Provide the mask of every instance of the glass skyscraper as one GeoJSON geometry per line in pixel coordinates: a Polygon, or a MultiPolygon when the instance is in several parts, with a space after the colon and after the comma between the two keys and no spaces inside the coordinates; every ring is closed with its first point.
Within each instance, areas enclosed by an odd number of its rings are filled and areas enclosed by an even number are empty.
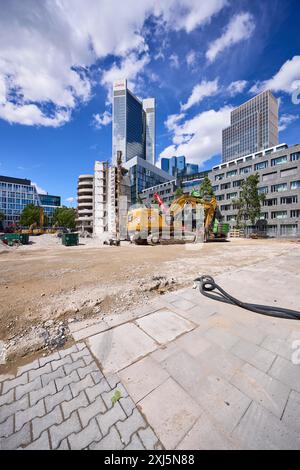
{"type": "Polygon", "coordinates": [[[155,160],[155,99],[149,99],[141,101],[131,93],[127,86],[127,80],[120,80],[113,83],[113,115],[112,136],[113,140],[112,145],[113,152],[112,159],[114,166],[117,162],[117,152],[121,150],[123,163],[137,156],[154,164],[155,160]]]}
{"type": "Polygon", "coordinates": [[[222,131],[222,162],[226,162],[232,160],[278,145],[278,101],[269,90],[261,93],[235,109],[231,113],[231,125],[222,131]]]}
{"type": "Polygon", "coordinates": [[[178,177],[198,173],[199,169],[198,165],[194,164],[186,163],[186,156],[176,156],[169,158],[161,158],[161,169],[167,172],[174,177],[178,177]]]}

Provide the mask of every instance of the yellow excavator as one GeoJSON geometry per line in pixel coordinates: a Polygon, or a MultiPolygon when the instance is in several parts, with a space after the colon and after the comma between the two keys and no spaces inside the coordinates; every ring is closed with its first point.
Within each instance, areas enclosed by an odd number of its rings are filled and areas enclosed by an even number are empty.
{"type": "Polygon", "coordinates": [[[22,229],[21,232],[22,234],[37,235],[41,235],[45,233],[44,226],[44,218],[45,220],[44,214],[44,210],[41,206],[39,209],[39,228],[38,225],[35,221],[34,223],[30,225],[29,229],[22,229]]]}
{"type": "Polygon", "coordinates": [[[128,211],[127,228],[129,237],[132,243],[139,244],[147,244],[154,245],[159,244],[182,243],[192,243],[201,240],[205,242],[212,240],[226,240],[229,230],[229,224],[225,224],[221,222],[222,217],[219,210],[216,198],[212,196],[201,198],[194,194],[189,195],[182,195],[174,200],[168,209],[158,194],[154,194],[154,198],[158,204],[158,207],[142,207],[134,208],[128,211]],[[201,209],[203,224],[199,224],[201,209]]]}

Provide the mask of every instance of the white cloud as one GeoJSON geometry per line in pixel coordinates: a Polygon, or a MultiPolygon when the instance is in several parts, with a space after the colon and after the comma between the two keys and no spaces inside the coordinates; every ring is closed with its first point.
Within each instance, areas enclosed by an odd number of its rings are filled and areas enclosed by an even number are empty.
{"type": "Polygon", "coordinates": [[[108,111],[104,111],[104,113],[100,114],[99,113],[94,115],[93,116],[93,123],[96,128],[99,129],[104,126],[108,125],[112,120],[112,116],[108,111]]]}
{"type": "Polygon", "coordinates": [[[240,80],[232,82],[231,82],[229,86],[228,85],[227,90],[230,96],[232,97],[244,91],[245,87],[246,87],[248,82],[245,80],[240,80]]]}
{"type": "Polygon", "coordinates": [[[178,69],[179,67],[179,60],[178,55],[173,53],[169,56],[169,60],[172,68],[178,69]]]}
{"type": "Polygon", "coordinates": [[[211,43],[206,53],[206,57],[209,62],[213,62],[219,54],[229,47],[241,41],[249,38],[252,34],[255,28],[254,17],[250,13],[246,12],[235,15],[231,20],[224,31],[222,35],[211,43]]]}
{"type": "Polygon", "coordinates": [[[299,116],[297,115],[288,114],[284,114],[280,116],[279,123],[279,131],[283,131],[291,124],[295,121],[299,119],[299,116]]]}
{"type": "Polygon", "coordinates": [[[32,185],[35,186],[38,193],[39,194],[48,194],[46,190],[45,190],[36,183],[34,182],[32,182],[32,185]]]}
{"type": "Polygon", "coordinates": [[[88,101],[91,95],[92,81],[89,75],[89,67],[99,59],[103,59],[110,55],[123,60],[121,66],[115,65],[103,74],[102,79],[108,87],[107,79],[117,73],[129,73],[133,81],[149,61],[143,31],[144,21],[152,15],[163,25],[166,32],[173,30],[184,30],[188,32],[208,22],[227,4],[227,0],[167,0],[145,0],[138,2],[131,0],[124,2],[117,0],[27,0],[23,2],[15,0],[1,2],[0,29],[0,117],[10,122],[30,125],[59,126],[70,120],[72,111],[79,103],[88,101]]]}
{"type": "Polygon", "coordinates": [[[185,111],[192,107],[194,105],[201,102],[205,97],[207,97],[215,95],[218,91],[218,78],[216,78],[216,79],[212,81],[208,81],[204,80],[202,81],[194,87],[191,94],[186,103],[181,105],[181,110],[185,111]]]}
{"type": "Polygon", "coordinates": [[[250,91],[254,93],[258,93],[265,90],[269,89],[275,91],[283,91],[290,94],[294,91],[300,87],[300,56],[294,56],[292,59],[288,60],[282,65],[280,69],[273,77],[268,80],[262,82],[258,82],[252,87],[250,91]]]}
{"type": "Polygon", "coordinates": [[[189,51],[189,52],[186,57],[186,61],[188,66],[191,67],[195,64],[196,58],[196,54],[194,50],[193,50],[189,51]]]}
{"type": "Polygon", "coordinates": [[[175,115],[171,118],[173,138],[172,136],[172,145],[170,145],[161,152],[160,157],[170,157],[174,155],[185,155],[188,161],[193,163],[202,164],[213,156],[221,152],[222,142],[222,129],[226,127],[230,124],[230,114],[232,107],[226,106],[217,111],[211,110],[200,113],[194,117],[179,124],[178,121],[182,121],[182,116],[176,121],[175,115]]]}
{"type": "Polygon", "coordinates": [[[74,197],[69,197],[64,200],[67,202],[72,203],[76,201],[76,198],[74,197]]]}

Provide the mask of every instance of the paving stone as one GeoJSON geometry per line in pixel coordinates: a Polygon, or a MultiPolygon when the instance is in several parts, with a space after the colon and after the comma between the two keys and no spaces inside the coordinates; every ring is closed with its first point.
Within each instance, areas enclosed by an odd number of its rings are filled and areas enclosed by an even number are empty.
{"type": "Polygon", "coordinates": [[[65,378],[65,373],[62,367],[60,367],[54,371],[42,376],[41,378],[42,382],[43,387],[44,386],[48,385],[51,381],[55,381],[55,383],[57,383],[57,379],[61,378],[65,378]]]}
{"type": "Polygon", "coordinates": [[[83,366],[77,368],[77,372],[80,378],[82,379],[86,377],[87,375],[92,373],[93,372],[97,372],[100,370],[95,362],[87,366],[83,362],[83,366]]]}
{"type": "Polygon", "coordinates": [[[157,437],[153,431],[150,427],[145,428],[147,429],[141,429],[137,432],[142,442],[145,449],[148,450],[153,450],[155,449],[158,442],[158,441],[157,437]]]}
{"type": "Polygon", "coordinates": [[[177,340],[175,341],[162,346],[151,354],[150,357],[151,357],[159,363],[161,363],[166,359],[172,355],[176,353],[180,352],[180,348],[177,345],[177,340]]]}
{"type": "Polygon", "coordinates": [[[26,372],[21,375],[11,380],[8,380],[3,383],[2,390],[2,394],[4,394],[11,390],[12,389],[28,383],[28,372],[26,372]]]}
{"type": "Polygon", "coordinates": [[[95,362],[93,357],[91,355],[87,356],[87,355],[82,358],[85,363],[85,365],[90,365],[90,364],[95,362]]]}
{"type": "Polygon", "coordinates": [[[58,450],[70,450],[70,446],[69,446],[67,438],[63,439],[57,449],[58,450]]]}
{"type": "Polygon", "coordinates": [[[277,355],[279,355],[287,359],[287,360],[291,360],[291,357],[293,352],[292,345],[292,341],[288,341],[284,339],[268,335],[262,343],[261,346],[277,355]]]}
{"type": "Polygon", "coordinates": [[[87,347],[83,347],[83,348],[76,352],[71,354],[72,359],[74,362],[82,358],[87,357],[93,358],[92,357],[87,347]]]}
{"type": "Polygon", "coordinates": [[[257,369],[249,364],[245,364],[231,379],[231,383],[234,385],[246,395],[260,404],[270,411],[279,418],[281,418],[283,412],[289,395],[289,388],[282,384],[282,383],[257,369]]]}
{"type": "Polygon", "coordinates": [[[171,341],[177,337],[185,332],[189,331],[194,328],[194,325],[170,310],[165,309],[156,312],[140,319],[135,321],[137,325],[145,332],[159,343],[164,344],[171,341]]]}
{"type": "Polygon", "coordinates": [[[205,332],[204,335],[205,338],[219,346],[224,349],[229,350],[239,341],[239,337],[234,335],[228,331],[222,328],[214,327],[205,332]]]}
{"type": "Polygon", "coordinates": [[[48,413],[53,410],[55,406],[64,402],[72,399],[72,396],[71,391],[69,386],[68,385],[65,387],[60,391],[52,395],[46,396],[44,400],[47,412],[48,413]]]}
{"type": "Polygon", "coordinates": [[[0,438],[2,438],[10,436],[14,431],[14,417],[15,416],[11,415],[0,425],[0,438]]]}
{"type": "Polygon", "coordinates": [[[17,401],[12,402],[8,405],[2,406],[0,408],[0,423],[2,423],[8,417],[18,412],[19,411],[27,409],[29,406],[29,399],[28,395],[17,401]]]}
{"type": "Polygon", "coordinates": [[[101,433],[97,423],[95,419],[92,419],[88,425],[88,426],[79,432],[80,433],[69,435],[68,440],[72,451],[78,449],[78,450],[83,449],[90,445],[93,442],[101,438],[101,433]]]}
{"type": "Polygon", "coordinates": [[[138,435],[136,434],[134,434],[131,439],[131,442],[123,449],[126,450],[144,450],[144,446],[143,446],[141,441],[138,435]]]}
{"type": "Polygon", "coordinates": [[[50,431],[50,436],[53,450],[57,448],[62,440],[73,433],[78,433],[81,429],[80,421],[76,412],[74,412],[69,419],[65,420],[61,424],[52,426],[49,431],[50,431]]]}
{"type": "Polygon", "coordinates": [[[127,417],[130,416],[135,408],[135,404],[133,400],[129,397],[124,397],[119,400],[119,402],[127,417]]]}
{"type": "Polygon", "coordinates": [[[175,448],[199,416],[201,412],[200,406],[172,379],[170,378],[162,384],[148,395],[140,402],[140,406],[142,413],[155,431],[159,439],[165,447],[170,450],[175,448]]]}
{"type": "Polygon", "coordinates": [[[39,377],[44,374],[47,374],[51,372],[51,367],[50,363],[46,363],[45,365],[36,369],[31,370],[28,372],[29,376],[29,382],[33,381],[35,378],[39,377]]]}
{"type": "Polygon", "coordinates": [[[82,390],[78,396],[68,401],[64,401],[62,404],[62,408],[64,417],[66,420],[72,413],[72,412],[80,408],[80,407],[84,407],[88,405],[89,403],[87,398],[84,392],[82,390]]]}
{"type": "Polygon", "coordinates": [[[128,418],[123,422],[117,422],[116,426],[121,436],[121,441],[126,445],[128,445],[130,441],[132,435],[141,428],[145,428],[147,425],[145,421],[140,413],[137,408],[135,408],[131,416],[128,418]]]}
{"type": "Polygon", "coordinates": [[[66,375],[69,375],[72,371],[77,370],[79,370],[79,368],[83,368],[87,366],[83,360],[84,359],[80,359],[75,362],[71,362],[70,364],[66,364],[65,363],[64,368],[66,375]]]}
{"type": "Polygon", "coordinates": [[[73,337],[75,341],[79,341],[95,335],[107,330],[111,327],[104,322],[99,322],[99,323],[92,325],[88,327],[72,333],[73,337]]]}
{"type": "Polygon", "coordinates": [[[86,427],[89,422],[92,418],[97,416],[102,413],[106,413],[106,408],[103,401],[101,397],[97,397],[93,403],[89,405],[84,408],[79,408],[78,411],[81,422],[83,427],[86,427]]]}
{"type": "Polygon", "coordinates": [[[222,377],[230,382],[231,377],[241,368],[244,363],[241,359],[227,351],[216,345],[212,345],[208,348],[198,355],[196,359],[198,363],[201,367],[202,371],[206,376],[213,375],[222,377]]]}
{"type": "Polygon", "coordinates": [[[31,439],[30,426],[28,422],[27,424],[25,424],[21,430],[13,434],[7,438],[4,438],[0,440],[0,450],[13,450],[17,449],[22,446],[28,445],[30,443],[31,439]]]}
{"type": "Polygon", "coordinates": [[[98,423],[103,436],[105,436],[108,432],[111,426],[118,422],[118,421],[126,419],[126,415],[119,404],[117,403],[110,409],[106,412],[106,413],[98,415],[97,418],[98,423]]]}
{"type": "Polygon", "coordinates": [[[16,400],[18,400],[24,396],[24,395],[29,393],[32,391],[40,389],[42,386],[41,379],[40,377],[36,377],[34,380],[26,384],[18,386],[15,391],[15,396],[16,400]]]}
{"type": "Polygon", "coordinates": [[[282,419],[282,420],[286,426],[290,429],[294,429],[297,434],[300,435],[300,394],[294,391],[291,391],[282,419]]]}
{"type": "Polygon", "coordinates": [[[208,349],[212,344],[212,343],[203,336],[204,331],[200,328],[196,328],[196,329],[185,334],[175,340],[175,345],[184,350],[191,356],[196,357],[204,351],[208,349]]]}
{"type": "Polygon", "coordinates": [[[7,405],[11,403],[14,399],[14,391],[12,388],[11,390],[4,394],[0,395],[0,407],[4,405],[7,405]]]}
{"type": "Polygon", "coordinates": [[[85,391],[88,397],[90,403],[94,401],[96,397],[100,395],[105,392],[108,392],[110,389],[110,387],[108,383],[104,377],[99,383],[91,387],[86,388],[85,391]]]}
{"type": "Polygon", "coordinates": [[[209,417],[207,413],[203,412],[191,429],[182,440],[176,448],[179,450],[230,450],[239,449],[240,445],[232,439],[209,417]]]}
{"type": "Polygon", "coordinates": [[[248,448],[258,450],[299,450],[300,446],[299,436],[295,432],[288,429],[283,422],[282,422],[270,412],[261,406],[254,402],[252,403],[234,431],[232,436],[245,443],[248,448]]]}
{"type": "Polygon", "coordinates": [[[63,358],[71,354],[72,353],[74,353],[78,351],[78,348],[76,344],[71,347],[63,350],[60,350],[59,353],[60,357],[63,358]]]}
{"type": "Polygon", "coordinates": [[[237,343],[236,343],[230,351],[232,353],[238,357],[264,372],[267,372],[271,366],[275,358],[275,354],[265,349],[254,344],[244,340],[241,340],[237,343]]]}
{"type": "Polygon", "coordinates": [[[44,415],[46,410],[42,399],[38,403],[33,406],[22,411],[18,411],[15,415],[15,427],[16,431],[20,430],[23,426],[24,424],[29,422],[33,420],[35,417],[42,416],[44,415]]]}
{"type": "Polygon", "coordinates": [[[295,365],[290,361],[278,356],[272,366],[269,372],[269,375],[277,379],[287,386],[296,391],[300,393],[300,365],[295,365]]]}
{"type": "Polygon", "coordinates": [[[90,375],[91,375],[94,382],[96,384],[100,383],[104,376],[103,375],[102,373],[99,369],[95,371],[92,371],[90,375]]]}
{"type": "Polygon", "coordinates": [[[76,382],[70,381],[70,386],[71,392],[73,397],[77,396],[81,391],[86,389],[89,387],[93,387],[94,385],[91,375],[87,375],[84,379],[77,381],[76,382]]]}
{"type": "MultiPolygon", "coordinates": [[[[51,366],[53,371],[57,370],[59,368],[64,366],[66,372],[66,368],[68,364],[69,365],[73,363],[73,361],[71,355],[69,355],[52,362],[51,361],[51,366]]],[[[68,373],[67,371],[66,373],[68,373]]]]}
{"type": "Polygon", "coordinates": [[[35,405],[38,401],[45,397],[49,395],[52,395],[56,393],[56,389],[55,384],[54,382],[50,382],[49,384],[44,387],[29,393],[30,403],[31,406],[35,405]]]}
{"type": "Polygon", "coordinates": [[[59,360],[60,358],[59,352],[56,352],[52,354],[51,355],[40,358],[39,359],[39,363],[40,367],[41,367],[50,362],[59,360]]]}
{"type": "Polygon", "coordinates": [[[38,359],[26,364],[22,366],[18,367],[16,377],[20,376],[24,373],[29,371],[37,369],[40,367],[39,361],[38,359]]]}
{"type": "Polygon", "coordinates": [[[111,388],[112,389],[116,387],[116,386],[120,381],[120,379],[118,375],[114,373],[109,373],[111,374],[106,374],[106,379],[109,384],[111,388]]]}
{"type": "Polygon", "coordinates": [[[128,323],[99,334],[88,339],[88,344],[93,354],[100,362],[105,373],[113,373],[126,367],[132,363],[156,349],[156,343],[152,340],[135,325],[131,323],[128,323]]]}
{"type": "Polygon", "coordinates": [[[27,446],[26,445],[25,450],[50,450],[50,445],[48,433],[47,431],[44,431],[39,438],[27,446]]]}
{"type": "Polygon", "coordinates": [[[183,298],[179,298],[179,300],[176,300],[172,302],[172,305],[177,308],[181,310],[185,310],[185,311],[189,310],[194,307],[195,307],[195,303],[192,302],[183,298]]]}
{"type": "MultiPolygon", "coordinates": [[[[70,375],[66,376],[64,374],[60,376],[58,376],[55,380],[56,387],[58,391],[62,390],[65,387],[72,384],[72,386],[79,382],[79,377],[77,371],[73,371],[70,375]]],[[[53,374],[57,372],[56,370],[53,374]]]]}
{"type": "Polygon", "coordinates": [[[115,427],[116,426],[112,426],[109,432],[106,437],[104,437],[101,441],[93,443],[89,446],[90,450],[120,450],[124,448],[124,446],[121,441],[120,437],[115,427]]]}
{"type": "Polygon", "coordinates": [[[49,428],[55,424],[59,424],[63,421],[63,417],[59,406],[57,406],[49,413],[48,413],[42,417],[34,419],[32,422],[32,425],[33,439],[37,439],[41,434],[43,431],[49,428]]]}
{"type": "Polygon", "coordinates": [[[235,387],[227,382],[224,378],[216,376],[208,376],[199,388],[198,395],[198,402],[205,411],[210,414],[218,424],[222,426],[225,431],[230,433],[235,427],[251,403],[251,399],[248,397],[235,387]]]}
{"type": "Polygon", "coordinates": [[[138,402],[150,392],[162,383],[168,378],[168,374],[159,363],[152,358],[148,356],[119,372],[119,375],[122,381],[125,385],[131,396],[136,403],[138,402]]]}

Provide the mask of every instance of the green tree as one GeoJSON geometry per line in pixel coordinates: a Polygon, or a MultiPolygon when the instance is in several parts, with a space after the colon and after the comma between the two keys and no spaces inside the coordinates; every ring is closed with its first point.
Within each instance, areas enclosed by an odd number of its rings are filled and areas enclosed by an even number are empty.
{"type": "Polygon", "coordinates": [[[0,222],[2,222],[5,218],[5,214],[2,212],[0,212],[0,222]]]}
{"type": "Polygon", "coordinates": [[[176,199],[181,196],[183,195],[183,189],[181,187],[177,187],[177,188],[174,194],[174,199],[176,199]]]}
{"type": "Polygon", "coordinates": [[[76,210],[73,208],[69,208],[64,206],[56,209],[54,212],[52,221],[54,225],[67,228],[74,229],[76,225],[75,218],[76,220],[76,210]]]}
{"type": "Polygon", "coordinates": [[[24,226],[29,226],[35,223],[39,226],[40,220],[40,208],[34,204],[30,204],[26,206],[23,208],[20,218],[20,224],[24,226]]]}
{"type": "Polygon", "coordinates": [[[211,181],[210,180],[206,175],[200,187],[199,192],[199,196],[202,198],[206,196],[214,196],[214,192],[211,181]]]}
{"type": "Polygon", "coordinates": [[[259,176],[257,173],[249,176],[241,185],[240,198],[234,202],[238,207],[237,222],[237,226],[240,227],[241,225],[245,226],[247,220],[250,220],[253,226],[261,214],[261,204],[265,198],[265,194],[259,194],[258,187],[259,180],[259,176]]]}

